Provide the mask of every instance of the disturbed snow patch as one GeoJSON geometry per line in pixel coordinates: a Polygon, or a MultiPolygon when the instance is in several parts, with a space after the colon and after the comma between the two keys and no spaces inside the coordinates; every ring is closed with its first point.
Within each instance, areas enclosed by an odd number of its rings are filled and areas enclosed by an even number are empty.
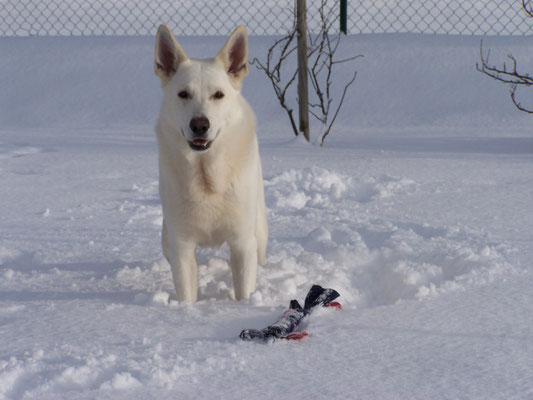
{"type": "MultiPolygon", "coordinates": [[[[340,291],[345,305],[357,307],[371,307],[396,303],[403,300],[427,298],[446,291],[466,290],[470,287],[486,284],[514,269],[506,260],[507,247],[490,241],[483,233],[463,227],[447,226],[435,226],[402,221],[392,221],[368,217],[368,210],[379,213],[380,201],[394,202],[395,198],[415,193],[418,186],[413,180],[403,177],[379,176],[356,179],[330,170],[315,167],[288,170],[265,181],[266,198],[271,229],[274,233],[270,240],[267,264],[258,270],[257,287],[250,300],[250,304],[272,306],[286,303],[288,299],[305,293],[314,282],[340,291]]],[[[233,287],[227,252],[224,248],[199,251],[199,300],[234,300],[233,287]]],[[[169,268],[165,260],[158,264],[162,269],[169,268]]],[[[147,276],[140,270],[125,272],[147,276]]]]}
{"type": "Polygon", "coordinates": [[[322,206],[328,204],[331,199],[338,199],[346,190],[350,184],[351,178],[331,171],[315,167],[304,169],[291,169],[269,180],[265,180],[266,199],[269,207],[281,210],[290,209],[303,209],[306,205],[317,206],[322,206]]]}
{"type": "Polygon", "coordinates": [[[465,290],[474,285],[484,285],[512,269],[501,252],[499,246],[465,244],[450,230],[446,230],[442,237],[429,239],[410,230],[391,225],[388,231],[383,230],[378,233],[387,237],[378,248],[370,248],[367,244],[376,233],[374,224],[344,224],[340,229],[317,228],[304,237],[292,243],[290,252],[282,250],[270,256],[268,264],[260,270],[257,291],[264,304],[268,304],[284,297],[298,295],[314,282],[336,288],[342,295],[345,304],[361,307],[370,307],[395,303],[405,299],[421,298],[452,290],[465,290]]]}
{"type": "Polygon", "coordinates": [[[379,210],[381,200],[394,201],[396,197],[407,196],[416,192],[418,185],[410,178],[387,176],[355,178],[325,169],[315,167],[304,169],[292,169],[265,181],[267,202],[272,225],[285,225],[286,232],[295,232],[287,238],[280,235],[271,239],[268,263],[258,273],[258,288],[252,299],[255,304],[273,304],[306,291],[313,282],[338,289],[342,294],[345,303],[360,307],[369,307],[394,303],[406,299],[422,298],[451,290],[464,290],[470,286],[485,284],[512,269],[505,259],[506,247],[490,242],[481,232],[450,226],[433,226],[402,221],[385,221],[377,218],[369,219],[367,215],[369,208],[373,211],[379,210]]]}
{"type": "MultiPolygon", "coordinates": [[[[292,169],[265,180],[265,191],[271,230],[267,264],[258,270],[257,289],[250,299],[251,304],[272,306],[286,303],[288,299],[304,293],[315,283],[338,289],[345,305],[357,307],[370,307],[395,303],[407,299],[422,299],[442,292],[467,289],[473,285],[483,285],[513,269],[506,260],[507,247],[494,243],[481,232],[464,227],[438,226],[379,218],[383,206],[394,207],[396,201],[416,193],[419,184],[406,177],[378,176],[353,177],[318,167],[302,169],[292,169]]],[[[65,265],[39,265],[39,260],[0,247],[1,280],[0,288],[12,294],[13,299],[30,299],[38,292],[44,298],[76,298],[93,293],[97,297],[104,296],[145,306],[171,305],[174,293],[169,264],[163,259],[153,262],[65,265]]],[[[198,252],[199,268],[199,297],[201,301],[234,300],[233,287],[227,248],[203,249],[198,252]]],[[[130,192],[132,198],[123,204],[122,211],[134,214],[125,224],[136,224],[159,233],[161,221],[160,205],[156,203],[157,183],[151,182],[144,186],[134,186],[130,192]]],[[[129,379],[117,376],[117,385],[129,379]]]]}
{"type": "Polygon", "coordinates": [[[291,169],[265,181],[267,203],[270,208],[282,213],[295,209],[300,210],[307,206],[327,208],[343,198],[352,200],[358,203],[368,203],[375,199],[391,197],[395,195],[413,192],[416,187],[416,183],[409,179],[383,175],[376,177],[367,177],[357,182],[351,177],[337,172],[317,167],[302,169],[291,169]]]}

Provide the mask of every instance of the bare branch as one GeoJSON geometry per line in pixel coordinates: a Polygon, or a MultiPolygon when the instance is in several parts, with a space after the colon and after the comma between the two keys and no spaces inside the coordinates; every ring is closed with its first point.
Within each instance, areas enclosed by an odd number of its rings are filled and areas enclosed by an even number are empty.
{"type": "Polygon", "coordinates": [[[533,17],[533,5],[532,0],[522,0],[522,6],[525,11],[529,17],[533,17]]]}
{"type": "Polygon", "coordinates": [[[337,116],[344,101],[347,90],[353,83],[355,80],[357,75],[357,71],[355,71],[353,76],[351,80],[348,82],[344,88],[343,93],[338,106],[332,119],[332,120],[327,128],[327,129],[322,136],[320,144],[322,146],[326,137],[328,136],[332,126],[337,116]]]}
{"type": "Polygon", "coordinates": [[[533,114],[533,109],[529,109],[521,105],[522,104],[516,100],[516,93],[518,86],[524,86],[526,87],[533,86],[533,78],[528,74],[523,74],[518,72],[517,61],[514,56],[510,54],[507,56],[511,61],[511,66],[509,70],[505,62],[501,68],[489,64],[490,49],[484,57],[482,45],[483,46],[482,40],[480,46],[480,63],[476,63],[476,69],[488,76],[500,82],[510,85],[510,96],[512,101],[516,108],[522,111],[533,114]]]}
{"type": "Polygon", "coordinates": [[[480,47],[480,60],[481,64],[476,63],[476,69],[481,72],[490,77],[504,83],[523,85],[529,86],[533,84],[533,78],[528,74],[522,74],[517,71],[517,60],[511,55],[506,56],[512,61],[512,70],[508,70],[504,62],[502,69],[495,66],[489,65],[489,61],[490,49],[485,57],[483,53],[482,42],[481,40],[480,47]]]}
{"type": "Polygon", "coordinates": [[[531,109],[531,110],[524,107],[516,100],[516,92],[517,86],[516,84],[512,84],[510,90],[510,96],[512,101],[516,108],[520,110],[521,111],[531,114],[533,114],[533,109],[531,109]]]}
{"type": "Polygon", "coordinates": [[[360,54],[359,55],[353,56],[345,59],[337,60],[333,61],[333,64],[340,64],[346,62],[352,61],[359,58],[363,58],[364,56],[360,54]]]}
{"type": "Polygon", "coordinates": [[[315,35],[310,35],[310,48],[308,52],[308,59],[311,61],[308,67],[308,74],[317,100],[309,104],[310,108],[309,112],[313,117],[321,123],[323,128],[320,139],[320,145],[323,145],[325,139],[329,134],[343,104],[348,90],[355,80],[357,74],[354,72],[353,76],[344,86],[342,94],[338,101],[334,98],[333,81],[337,81],[334,72],[336,65],[351,62],[363,56],[361,55],[349,56],[338,60],[335,55],[340,46],[341,34],[330,34],[333,29],[333,25],[336,21],[335,15],[336,7],[328,7],[327,0],[322,0],[319,9],[319,13],[321,20],[321,31],[315,35]],[[330,116],[333,110],[333,117],[330,116]]]}
{"type": "Polygon", "coordinates": [[[313,111],[311,108],[309,111],[310,115],[311,114],[318,120],[323,123],[325,123],[323,119],[324,117],[324,116],[322,113],[321,116],[313,111]]]}
{"type": "Polygon", "coordinates": [[[270,80],[275,93],[281,106],[286,112],[289,118],[294,133],[297,137],[299,132],[296,125],[293,114],[293,110],[286,101],[286,93],[295,81],[297,74],[296,70],[287,78],[283,78],[282,73],[282,67],[289,56],[296,50],[296,46],[291,46],[295,35],[296,31],[293,29],[280,39],[276,40],[272,46],[268,50],[265,65],[256,57],[252,62],[258,69],[263,71],[270,80]]]}

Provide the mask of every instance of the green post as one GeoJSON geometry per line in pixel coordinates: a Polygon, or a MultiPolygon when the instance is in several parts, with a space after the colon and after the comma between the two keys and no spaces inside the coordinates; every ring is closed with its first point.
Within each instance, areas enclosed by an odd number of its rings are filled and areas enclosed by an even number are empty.
{"type": "Polygon", "coordinates": [[[344,33],[345,34],[347,34],[347,0],[340,0],[340,31],[344,33]]]}

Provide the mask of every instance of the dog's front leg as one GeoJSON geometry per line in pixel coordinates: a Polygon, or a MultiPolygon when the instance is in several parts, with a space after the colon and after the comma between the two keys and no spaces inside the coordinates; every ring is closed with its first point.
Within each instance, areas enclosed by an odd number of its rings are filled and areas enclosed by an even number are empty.
{"type": "Polygon", "coordinates": [[[237,300],[245,299],[249,298],[250,294],[255,290],[256,282],[257,260],[258,252],[257,245],[257,241],[254,235],[249,235],[251,236],[240,240],[236,240],[230,244],[230,261],[232,272],[232,277],[234,286],[235,296],[237,300]]]}
{"type": "Polygon", "coordinates": [[[197,301],[197,265],[195,252],[196,248],[196,243],[181,241],[173,241],[172,245],[170,261],[173,280],[178,301],[197,301]]]}

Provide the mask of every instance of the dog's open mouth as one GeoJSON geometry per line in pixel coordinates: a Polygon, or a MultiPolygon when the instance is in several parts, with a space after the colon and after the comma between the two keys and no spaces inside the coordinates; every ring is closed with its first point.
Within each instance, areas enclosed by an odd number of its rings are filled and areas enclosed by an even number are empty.
{"type": "Polygon", "coordinates": [[[190,148],[196,151],[204,151],[210,148],[212,141],[210,141],[202,139],[196,139],[192,141],[187,142],[189,143],[190,148]]]}

